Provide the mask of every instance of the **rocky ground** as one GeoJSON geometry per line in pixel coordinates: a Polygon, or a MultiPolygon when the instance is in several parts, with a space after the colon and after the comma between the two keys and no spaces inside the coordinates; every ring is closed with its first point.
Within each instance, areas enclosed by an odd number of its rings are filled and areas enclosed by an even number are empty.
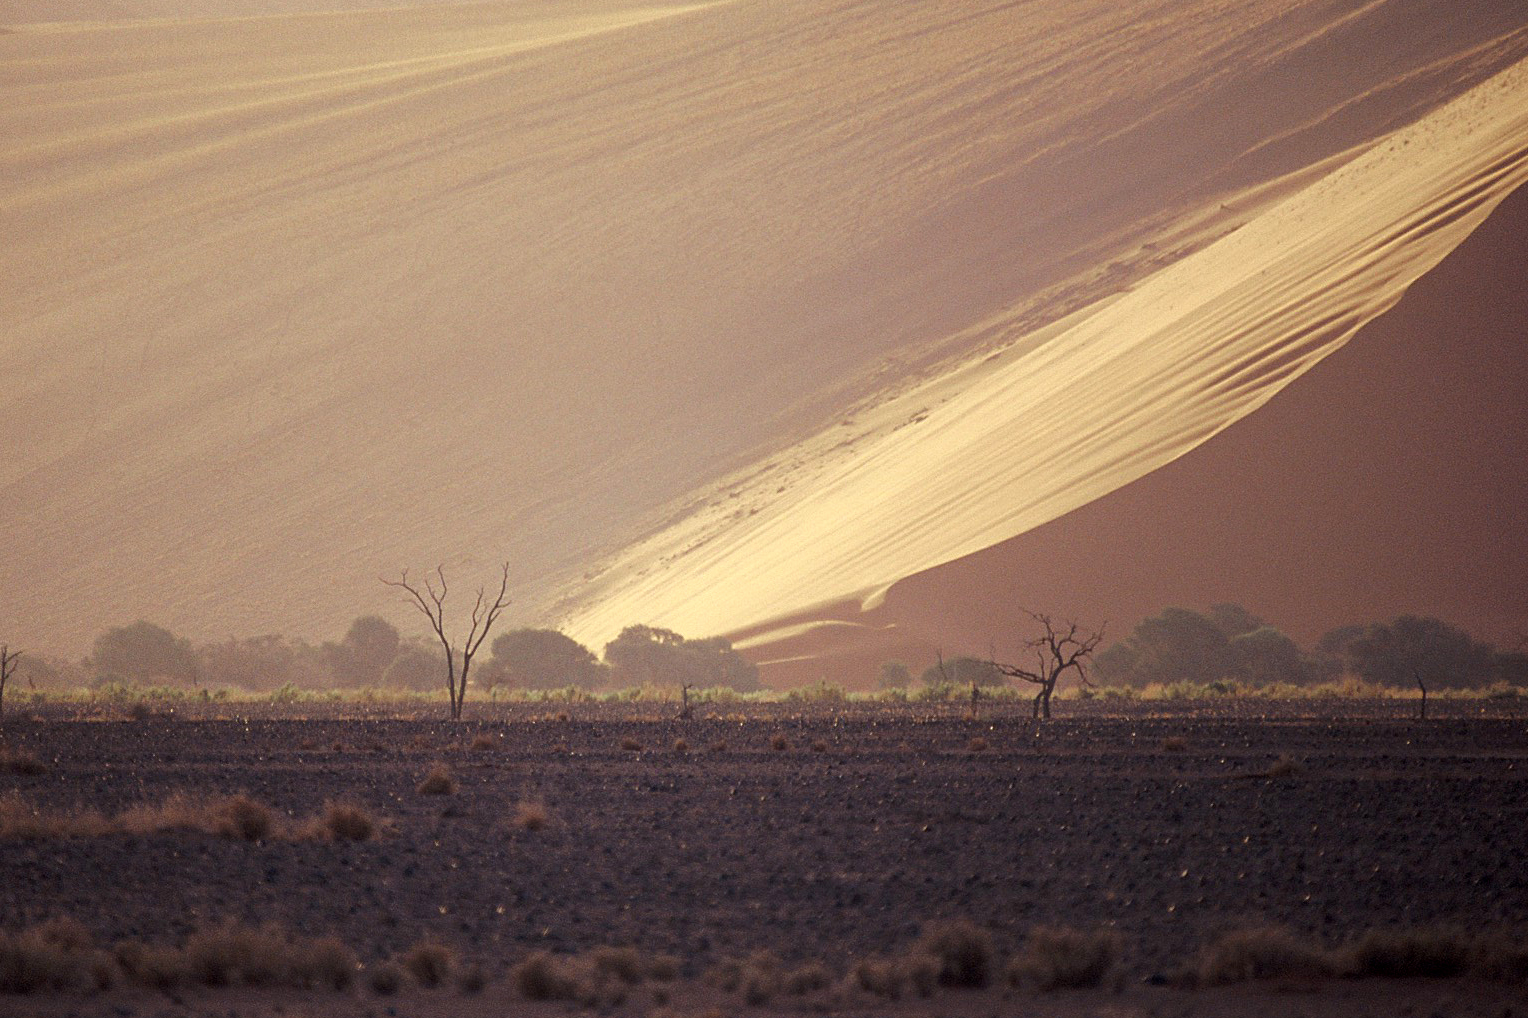
{"type": "MultiPolygon", "coordinates": [[[[939,1013],[1218,1014],[1352,1013],[1527,1014],[1520,987],[1428,982],[1425,1000],[1413,983],[1345,982],[1308,996],[1240,989],[1195,994],[1151,985],[1181,968],[1206,941],[1229,929],[1277,922],[1330,945],[1370,928],[1439,923],[1528,928],[1528,722],[1511,705],[1445,705],[1422,723],[1407,704],[1333,701],[1300,705],[1063,705],[1056,720],[1036,724],[1016,705],[989,705],[977,721],[953,706],[715,706],[682,723],[656,705],[470,708],[468,721],[233,717],[245,707],[206,704],[202,716],[113,721],[12,718],[6,744],[42,762],[42,774],[0,774],[0,791],[50,811],[121,809],[183,792],[194,803],[241,791],[296,819],[315,814],[331,798],[359,803],[386,825],[381,837],[360,843],[272,839],[253,843],[195,833],[0,840],[0,929],[13,930],[60,914],[77,918],[99,938],[174,941],[221,920],[280,921],[306,934],[335,933],[370,964],[429,936],[483,967],[490,991],[439,1006],[415,991],[383,1002],[362,992],[318,1006],[284,993],[234,1006],[212,991],[186,997],[0,998],[0,1014],[229,1012],[274,1004],[290,1013],[506,1013],[508,968],[535,947],[568,953],[618,943],[677,956],[687,981],[724,959],[767,948],[792,964],[818,959],[839,972],[854,958],[906,948],[926,919],[966,918],[992,931],[1001,954],[1011,953],[1035,924],[1111,925],[1124,936],[1124,994],[1050,995],[1040,1002],[985,993],[939,1004],[939,1013]],[[418,785],[437,763],[450,770],[454,792],[423,795],[418,785]],[[515,819],[523,803],[544,806],[546,825],[530,830],[515,819]]],[[[694,1008],[732,1007],[695,989],[694,1008]]]]}

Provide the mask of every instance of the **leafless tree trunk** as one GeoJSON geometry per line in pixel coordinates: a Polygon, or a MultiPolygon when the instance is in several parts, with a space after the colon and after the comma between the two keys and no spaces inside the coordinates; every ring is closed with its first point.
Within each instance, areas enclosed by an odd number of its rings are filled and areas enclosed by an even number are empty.
{"type": "Polygon", "coordinates": [[[1415,681],[1421,692],[1421,698],[1419,710],[1419,719],[1425,721],[1427,716],[1427,691],[1419,671],[1414,671],[1415,681]]]}
{"type": "Polygon", "coordinates": [[[690,704],[690,691],[693,687],[693,683],[683,683],[681,686],[682,702],[682,708],[678,718],[681,720],[689,720],[693,718],[693,710],[690,704]]]}
{"type": "Polygon", "coordinates": [[[991,659],[991,664],[1006,676],[1023,680],[1038,687],[1033,709],[1035,718],[1051,718],[1050,700],[1058,681],[1068,669],[1075,669],[1081,681],[1087,683],[1085,663],[1103,639],[1104,631],[1084,632],[1074,621],[1057,625],[1048,614],[1025,612],[1045,630],[1042,635],[1026,641],[1024,646],[1036,656],[1034,668],[1003,663],[991,659]]]}
{"type": "Polygon", "coordinates": [[[17,660],[21,657],[23,651],[10,651],[8,645],[0,645],[0,725],[3,725],[4,717],[4,693],[6,684],[14,672],[17,660]]]}
{"type": "Polygon", "coordinates": [[[452,720],[460,720],[472,660],[502,611],[510,603],[506,595],[509,563],[502,564],[500,590],[490,603],[483,587],[478,588],[476,601],[471,613],[469,630],[461,644],[459,675],[456,666],[458,653],[455,644],[447,635],[444,612],[448,588],[442,567],[437,566],[438,591],[435,582],[426,577],[422,588],[410,582],[405,569],[397,582],[382,578],[384,584],[402,589],[408,594],[410,600],[428,619],[445,652],[447,667],[447,683],[452,720]]]}

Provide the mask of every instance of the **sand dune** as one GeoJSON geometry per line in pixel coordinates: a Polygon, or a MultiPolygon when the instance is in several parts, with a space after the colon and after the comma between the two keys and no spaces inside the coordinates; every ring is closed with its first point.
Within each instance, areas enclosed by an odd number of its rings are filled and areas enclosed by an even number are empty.
{"type": "Polygon", "coordinates": [[[639,618],[694,632],[737,629],[842,596],[871,594],[903,576],[1015,534],[1147,471],[1236,419],[1390,303],[1518,183],[1524,89],[1516,71],[1440,113],[1440,106],[1528,56],[1527,20],[1517,3],[935,5],[763,2],[669,5],[583,0],[318,10],[287,0],[151,6],[97,4],[0,6],[0,326],[1,628],[33,645],[77,652],[101,626],[146,616],[197,637],[270,631],[322,636],[389,602],[376,574],[443,561],[465,577],[512,559],[521,621],[563,618],[591,641],[639,618]]]}

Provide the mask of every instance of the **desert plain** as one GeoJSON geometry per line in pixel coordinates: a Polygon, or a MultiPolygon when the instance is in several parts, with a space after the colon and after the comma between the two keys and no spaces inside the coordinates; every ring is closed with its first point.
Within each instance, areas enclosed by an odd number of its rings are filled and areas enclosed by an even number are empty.
{"type": "Polygon", "coordinates": [[[9,751],[40,766],[3,776],[4,794],[45,815],[114,814],[179,798],[209,815],[221,799],[241,793],[273,812],[273,833],[253,840],[199,829],[0,839],[0,925],[9,930],[69,915],[105,946],[131,940],[171,944],[224,923],[280,923],[296,937],[338,936],[363,967],[347,990],[130,985],[0,998],[7,1015],[394,1015],[617,1014],[1510,1015],[1524,1012],[1523,984],[1510,979],[1283,977],[1214,987],[1194,985],[1208,946],[1227,933],[1281,925],[1308,943],[1334,948],[1369,931],[1448,927],[1465,936],[1497,928],[1519,938],[1528,920],[1528,869],[1520,850],[1528,815],[1528,722],[1519,701],[1444,700],[1418,721],[1414,702],[1316,700],[1251,704],[1063,702],[1049,723],[1029,719],[1026,705],[884,704],[706,704],[688,721],[659,704],[472,705],[461,724],[355,706],[196,704],[141,718],[63,719],[61,706],[9,723],[9,751]],[[990,985],[876,997],[848,977],[858,962],[908,952],[927,922],[964,919],[992,937],[990,985]],[[594,1001],[528,1001],[514,968],[535,950],[566,959],[611,946],[665,958],[672,970],[594,1001]],[[1115,962],[1098,987],[1049,990],[1006,986],[1001,967],[1040,926],[1117,932],[1115,962]],[[433,989],[409,981],[385,996],[372,988],[369,974],[424,941],[447,947],[454,973],[433,989]],[[761,951],[776,955],[783,975],[819,963],[827,984],[748,993],[717,974],[761,951]],[[335,799],[362,807],[378,830],[360,842],[284,835],[335,799]],[[449,774],[448,791],[430,792],[424,780],[437,768],[449,774]]]}

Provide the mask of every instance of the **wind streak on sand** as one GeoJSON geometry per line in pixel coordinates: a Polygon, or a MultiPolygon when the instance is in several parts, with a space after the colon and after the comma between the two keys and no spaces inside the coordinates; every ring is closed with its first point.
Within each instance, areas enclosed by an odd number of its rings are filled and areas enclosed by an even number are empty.
{"type": "Polygon", "coordinates": [[[632,619],[650,619],[686,633],[733,632],[852,597],[872,608],[895,581],[1022,533],[1130,482],[1188,452],[1260,406],[1389,308],[1528,178],[1528,63],[1520,63],[1416,123],[1200,252],[1155,274],[1132,292],[983,359],[970,361],[715,487],[705,506],[615,559],[563,620],[567,632],[595,644],[632,619]]]}

